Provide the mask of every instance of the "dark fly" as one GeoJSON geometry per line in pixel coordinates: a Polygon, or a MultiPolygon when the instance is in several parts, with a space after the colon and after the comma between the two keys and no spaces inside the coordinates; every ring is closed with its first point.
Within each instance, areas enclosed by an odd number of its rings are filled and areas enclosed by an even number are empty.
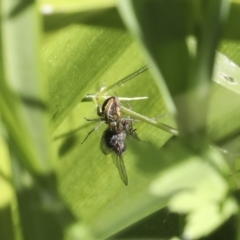
{"type": "Polygon", "coordinates": [[[127,136],[130,136],[137,140],[140,140],[137,134],[135,129],[133,129],[132,122],[129,120],[125,120],[119,123],[118,122],[117,130],[115,129],[113,130],[109,127],[104,131],[102,137],[100,145],[100,148],[105,155],[107,155],[111,153],[113,161],[115,165],[118,169],[119,174],[121,179],[125,185],[128,185],[128,179],[124,163],[123,154],[126,150],[126,145],[125,140],[127,136]]]}
{"type": "Polygon", "coordinates": [[[123,156],[124,151],[125,153],[126,147],[125,141],[126,137],[126,132],[122,131],[118,133],[114,131],[113,131],[109,128],[107,128],[104,132],[101,139],[100,148],[105,155],[112,154],[112,158],[114,163],[118,169],[120,177],[126,186],[127,184],[128,186],[128,179],[124,163],[123,156]]]}

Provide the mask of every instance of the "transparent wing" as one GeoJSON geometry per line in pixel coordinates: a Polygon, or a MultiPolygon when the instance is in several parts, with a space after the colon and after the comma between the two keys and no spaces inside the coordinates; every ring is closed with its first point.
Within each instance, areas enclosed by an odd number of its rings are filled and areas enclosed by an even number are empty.
{"type": "Polygon", "coordinates": [[[122,154],[119,154],[119,155],[113,152],[112,153],[112,158],[114,163],[118,169],[119,174],[121,179],[126,186],[128,185],[128,179],[125,167],[123,158],[122,154]]]}
{"type": "Polygon", "coordinates": [[[138,136],[136,132],[136,129],[133,128],[132,119],[127,118],[126,120],[125,118],[125,125],[123,127],[128,137],[130,136],[132,138],[138,141],[144,142],[138,137],[138,136]]]}
{"type": "Polygon", "coordinates": [[[100,148],[103,153],[103,154],[107,155],[111,153],[112,151],[113,150],[109,148],[106,144],[105,137],[105,132],[106,132],[105,130],[102,136],[100,144],[100,148]]]}
{"type": "Polygon", "coordinates": [[[138,137],[138,136],[135,129],[132,130],[127,132],[127,135],[132,137],[134,139],[138,141],[144,142],[138,137]]]}

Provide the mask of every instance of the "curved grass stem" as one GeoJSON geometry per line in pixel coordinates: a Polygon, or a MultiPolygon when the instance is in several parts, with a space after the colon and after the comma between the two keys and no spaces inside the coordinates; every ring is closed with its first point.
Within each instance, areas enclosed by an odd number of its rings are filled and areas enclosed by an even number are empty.
{"type": "Polygon", "coordinates": [[[143,67],[132,73],[116,82],[116,83],[113,84],[108,87],[102,89],[99,94],[101,97],[101,95],[105,95],[109,93],[108,92],[112,91],[129,81],[134,78],[140,74],[144,72],[150,68],[150,65],[147,65],[143,67]]]}
{"type": "Polygon", "coordinates": [[[179,134],[178,130],[160,122],[158,122],[153,119],[147,117],[122,106],[121,107],[122,111],[129,116],[131,116],[133,118],[149,124],[165,131],[173,135],[178,136],[179,134]]]}
{"type": "MultiPolygon", "coordinates": [[[[146,96],[142,96],[144,97],[130,97],[132,98],[124,97],[118,97],[119,101],[124,102],[133,101],[140,100],[144,100],[149,98],[146,96]]],[[[81,102],[87,102],[94,101],[95,98],[96,100],[96,95],[94,94],[89,94],[81,100],[83,101],[81,102]]],[[[105,100],[113,96],[101,96],[97,98],[104,100],[105,100]]]]}

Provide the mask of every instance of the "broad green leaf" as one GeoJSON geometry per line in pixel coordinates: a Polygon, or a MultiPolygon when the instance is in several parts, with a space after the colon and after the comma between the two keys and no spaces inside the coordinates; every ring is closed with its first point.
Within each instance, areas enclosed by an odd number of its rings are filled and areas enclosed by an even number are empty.
{"type": "MultiPolygon", "coordinates": [[[[160,169],[164,169],[169,159],[163,156],[161,151],[157,150],[158,146],[166,141],[169,135],[144,124],[136,124],[138,129],[139,135],[142,139],[154,143],[152,147],[144,145],[143,143],[129,143],[129,148],[124,156],[129,178],[129,185],[126,189],[120,180],[116,169],[110,157],[105,157],[100,151],[99,146],[102,132],[104,127],[91,135],[84,145],[80,145],[82,140],[88,132],[92,129],[93,125],[91,125],[86,129],[86,124],[82,118],[83,116],[91,117],[96,117],[93,103],[81,103],[71,112],[69,116],[58,129],[59,135],[57,135],[56,143],[59,142],[56,149],[60,157],[59,176],[60,182],[63,184],[62,189],[63,193],[71,204],[78,209],[80,218],[91,226],[98,237],[105,237],[110,235],[149,214],[161,206],[161,202],[156,201],[143,189],[146,189],[150,181],[160,169]],[[79,195],[77,203],[74,204],[75,194],[79,195]],[[93,204],[89,199],[95,199],[93,204]],[[126,210],[129,214],[126,220],[126,210]],[[66,193],[64,194],[64,189],[68,189],[66,193]],[[105,190],[101,187],[108,186],[105,190]],[[111,202],[107,202],[110,196],[111,202]],[[94,216],[95,211],[99,213],[94,216]],[[79,179],[76,183],[75,178],[79,179]],[[159,136],[161,139],[159,143],[159,136]]],[[[239,116],[238,96],[216,85],[213,94],[216,93],[215,98],[212,103],[211,112],[209,119],[213,139],[218,139],[225,134],[233,131],[239,127],[238,122],[223,129],[221,123],[229,118],[234,119],[234,115],[239,116]],[[222,104],[217,100],[222,97],[224,99],[229,98],[226,96],[231,96],[231,102],[226,102],[226,106],[222,112],[217,111],[218,107],[217,104],[222,104]],[[223,114],[221,119],[219,114],[223,114]]],[[[134,109],[147,109],[148,112],[155,111],[155,107],[151,108],[142,107],[145,102],[137,102],[134,109]]],[[[146,74],[137,78],[143,78],[148,73],[143,73],[146,74]]],[[[140,84],[139,80],[137,79],[132,81],[132,85],[136,80],[140,84]]],[[[122,90],[127,89],[127,83],[122,90]]]]}
{"type": "MultiPolygon", "coordinates": [[[[152,144],[147,144],[129,141],[127,151],[124,156],[129,179],[129,186],[125,187],[119,178],[117,170],[112,161],[111,157],[104,156],[99,149],[100,139],[105,126],[93,133],[82,146],[81,143],[85,136],[95,125],[85,121],[83,117],[92,118],[97,118],[95,105],[91,103],[80,102],[87,93],[96,93],[103,83],[108,86],[146,64],[142,59],[140,49],[123,28],[113,28],[115,20],[118,26],[117,17],[112,15],[113,11],[83,24],[71,24],[53,32],[47,33],[43,48],[43,56],[44,68],[50,82],[51,109],[53,128],[53,140],[55,147],[55,151],[59,158],[56,163],[61,193],[81,223],[98,238],[106,238],[124,228],[161,208],[166,205],[165,198],[161,201],[149,193],[148,188],[151,181],[157,176],[158,172],[177,162],[179,152],[175,151],[176,159],[168,159],[159,148],[170,138],[169,134],[143,123],[134,123],[140,138],[152,144]],[[101,27],[98,23],[106,21],[112,19],[111,27],[106,24],[101,27]]],[[[208,124],[211,138],[215,141],[239,129],[239,106],[238,95],[214,83],[211,95],[211,101],[208,119],[208,124]]],[[[166,112],[165,105],[149,72],[145,72],[115,91],[118,97],[125,97],[148,96],[149,100],[130,102],[133,110],[149,117],[157,117],[166,112]]],[[[176,126],[170,115],[158,120],[173,127],[176,126]]]]}
{"type": "MultiPolygon", "coordinates": [[[[166,173],[175,167],[185,163],[183,158],[179,160],[180,156],[185,156],[186,151],[180,147],[170,152],[163,147],[172,136],[168,133],[142,122],[133,123],[139,136],[144,142],[127,141],[128,148],[124,156],[125,163],[129,179],[129,186],[125,187],[120,178],[110,156],[104,156],[99,148],[101,137],[106,125],[93,132],[87,141],[81,146],[82,140],[96,124],[85,121],[83,117],[92,118],[97,117],[94,103],[80,102],[89,93],[97,93],[103,84],[108,86],[147,64],[144,60],[140,48],[126,31],[116,10],[110,7],[109,1],[99,1],[98,5],[92,6],[93,1],[71,1],[67,2],[41,1],[41,11],[45,14],[50,14],[44,16],[44,33],[41,51],[43,75],[39,81],[45,97],[49,88],[49,106],[53,144],[56,157],[53,159],[54,169],[57,173],[58,189],[66,204],[63,208],[61,202],[57,205],[48,194],[35,195],[35,186],[30,185],[25,193],[36,197],[31,201],[21,198],[30,204],[25,205],[25,215],[20,216],[20,224],[32,224],[31,209],[36,205],[45,211],[47,219],[43,225],[39,223],[34,225],[39,231],[38,238],[51,239],[52,235],[57,239],[105,239],[167,205],[166,197],[160,199],[149,191],[150,184],[161,173],[166,173]],[[55,218],[67,221],[48,229],[41,233],[42,226],[55,224],[55,218]],[[49,234],[45,238],[42,234],[49,234]]],[[[239,148],[232,141],[239,128],[239,96],[232,86],[229,91],[226,87],[213,84],[207,123],[209,134],[212,141],[218,143],[220,147],[228,146],[229,155],[239,148]]],[[[168,111],[149,70],[109,93],[121,97],[149,96],[149,99],[127,103],[123,106],[148,117],[153,118],[172,127],[176,127],[175,122],[170,114],[160,117],[168,111]]],[[[234,52],[233,45],[226,41],[223,50],[230,60],[225,62],[225,57],[220,59],[221,70],[227,71],[232,58],[238,65],[240,57],[228,55],[231,47],[234,52]]],[[[16,143],[30,146],[36,141],[27,141],[24,134],[19,138],[16,143]]],[[[36,122],[33,128],[41,137],[45,134],[36,122]]],[[[28,31],[32,34],[33,28],[19,28],[18,33],[28,31]]],[[[29,180],[28,174],[22,174],[22,180],[29,180]]],[[[28,230],[33,238],[33,229],[28,226],[28,230]]],[[[34,215],[34,220],[41,215],[42,211],[34,215]]],[[[229,182],[235,182],[230,174],[229,182]]],[[[233,72],[234,77],[238,78],[237,72],[233,72]]],[[[45,143],[37,142],[43,148],[45,143]]],[[[12,116],[13,126],[17,126],[12,116]]],[[[190,230],[194,229],[195,225],[190,225],[190,230]]],[[[231,211],[227,210],[226,219],[231,211]]],[[[174,183],[177,189],[179,183],[174,183]]],[[[224,216],[218,218],[223,221],[224,216]]],[[[216,76],[221,76],[216,71],[216,76]]],[[[47,187],[52,184],[47,182],[47,187]]],[[[198,220],[198,215],[193,216],[198,220]]],[[[149,238],[152,236],[149,230],[149,238]]],[[[18,221],[14,220],[16,226],[18,221]]]]}

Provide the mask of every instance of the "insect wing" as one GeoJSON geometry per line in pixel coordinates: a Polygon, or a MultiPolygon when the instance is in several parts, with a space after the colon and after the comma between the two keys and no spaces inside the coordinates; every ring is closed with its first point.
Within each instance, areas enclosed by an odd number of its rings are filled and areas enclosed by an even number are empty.
{"type": "Polygon", "coordinates": [[[113,150],[109,148],[106,144],[106,139],[105,138],[106,132],[105,130],[102,136],[100,144],[100,148],[103,154],[107,155],[111,153],[112,151],[113,150]]]}
{"type": "Polygon", "coordinates": [[[133,125],[131,121],[126,121],[124,127],[125,130],[127,134],[127,136],[132,136],[130,137],[138,141],[142,141],[138,136],[136,132],[136,129],[133,129],[133,125]]]}
{"type": "Polygon", "coordinates": [[[126,186],[128,185],[128,179],[125,167],[123,158],[122,154],[117,154],[113,152],[112,154],[112,158],[114,163],[118,169],[119,174],[121,179],[126,186]]]}
{"type": "Polygon", "coordinates": [[[138,141],[142,141],[138,136],[136,132],[136,130],[132,130],[128,132],[127,131],[127,135],[132,137],[134,139],[138,141]]]}

